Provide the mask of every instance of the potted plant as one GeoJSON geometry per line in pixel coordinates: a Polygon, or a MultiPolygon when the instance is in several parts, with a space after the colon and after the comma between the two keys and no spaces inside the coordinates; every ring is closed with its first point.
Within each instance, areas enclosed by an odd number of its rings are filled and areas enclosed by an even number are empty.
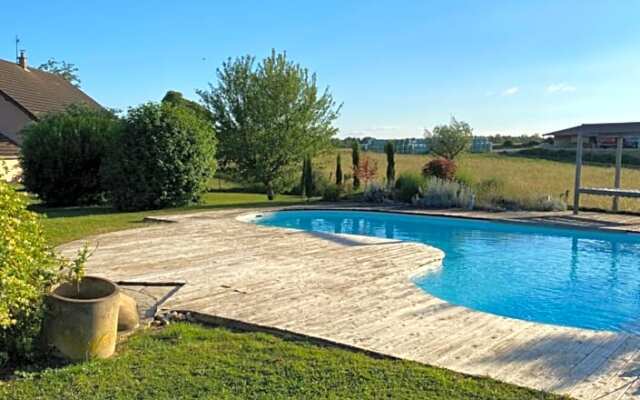
{"type": "Polygon", "coordinates": [[[44,322],[44,330],[47,343],[57,353],[68,359],[75,360],[85,360],[95,358],[107,358],[114,353],[117,339],[118,317],[120,302],[119,290],[116,284],[106,279],[93,276],[85,276],[85,264],[90,255],[86,244],[74,260],[63,260],[60,269],[60,281],[45,298],[46,310],[44,322]]]}

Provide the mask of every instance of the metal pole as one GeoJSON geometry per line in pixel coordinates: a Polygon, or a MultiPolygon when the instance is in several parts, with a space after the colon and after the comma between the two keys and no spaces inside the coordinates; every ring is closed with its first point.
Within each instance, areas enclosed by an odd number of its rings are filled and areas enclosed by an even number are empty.
{"type": "Polygon", "coordinates": [[[583,137],[581,133],[582,132],[578,132],[577,137],[576,161],[576,165],[574,187],[574,195],[573,214],[577,215],[579,211],[580,182],[581,180],[582,159],[583,147],[583,137]]]}
{"type": "MultiPolygon", "coordinates": [[[[623,141],[623,137],[618,137],[616,140],[617,147],[616,148],[615,171],[614,187],[619,190],[621,183],[621,171],[622,159],[623,141]]],[[[617,212],[619,209],[619,199],[618,195],[613,197],[613,202],[612,206],[613,210],[617,212]]]]}

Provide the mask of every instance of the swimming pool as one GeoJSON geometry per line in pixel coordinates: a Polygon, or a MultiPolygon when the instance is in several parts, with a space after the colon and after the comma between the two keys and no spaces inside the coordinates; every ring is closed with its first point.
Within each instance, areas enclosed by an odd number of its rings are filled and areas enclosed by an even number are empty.
{"type": "Polygon", "coordinates": [[[451,303],[494,314],[531,321],[591,329],[640,333],[640,235],[589,230],[583,230],[432,216],[420,216],[392,213],[349,211],[282,211],[262,215],[254,221],[262,225],[291,228],[317,232],[355,234],[425,243],[443,250],[446,255],[441,269],[416,279],[415,284],[426,292],[451,303]]]}

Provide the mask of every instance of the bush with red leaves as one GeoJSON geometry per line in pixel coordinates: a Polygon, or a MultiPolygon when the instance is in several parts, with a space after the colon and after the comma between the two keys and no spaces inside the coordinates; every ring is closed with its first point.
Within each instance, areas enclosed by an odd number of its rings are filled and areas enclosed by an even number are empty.
{"type": "Polygon", "coordinates": [[[455,178],[455,175],[457,167],[454,161],[443,158],[438,158],[430,161],[424,166],[422,170],[422,174],[426,177],[436,177],[440,179],[451,181],[455,178]]]}

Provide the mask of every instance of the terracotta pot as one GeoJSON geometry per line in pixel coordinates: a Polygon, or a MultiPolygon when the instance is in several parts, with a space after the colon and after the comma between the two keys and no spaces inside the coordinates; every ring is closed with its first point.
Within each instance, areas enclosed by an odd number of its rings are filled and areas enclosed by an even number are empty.
{"type": "Polygon", "coordinates": [[[57,286],[45,299],[47,309],[44,323],[45,335],[48,345],[52,347],[62,356],[71,360],[86,360],[94,358],[107,358],[114,353],[117,339],[118,317],[120,302],[119,288],[112,282],[103,278],[87,276],[78,285],[67,283],[57,286]]]}

